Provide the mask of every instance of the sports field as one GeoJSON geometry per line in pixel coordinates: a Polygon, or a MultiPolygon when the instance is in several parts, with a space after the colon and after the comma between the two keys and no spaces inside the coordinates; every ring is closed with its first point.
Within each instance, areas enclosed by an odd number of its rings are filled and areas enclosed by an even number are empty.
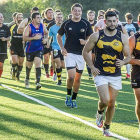
{"type": "MultiPolygon", "coordinates": [[[[89,82],[87,73],[86,69],[82,77],[81,85],[77,100],[77,104],[78,108],[76,109],[67,108],[64,103],[65,103],[66,91],[66,72],[64,69],[62,76],[62,86],[56,86],[56,82],[52,81],[52,78],[46,79],[43,70],[42,71],[41,83],[42,87],[40,90],[35,90],[35,86],[34,81],[35,79],[34,68],[32,69],[30,83],[30,88],[26,89],[24,85],[25,71],[24,67],[20,77],[20,81],[15,81],[11,79],[10,70],[10,65],[8,60],[6,60],[4,66],[4,70],[0,83],[5,86],[0,86],[0,140],[103,140],[109,139],[111,140],[116,139],[120,139],[115,137],[111,138],[106,138],[102,136],[102,132],[88,125],[91,124],[95,125],[95,116],[97,109],[98,96],[96,92],[95,86],[92,80],[89,82]],[[6,88],[8,87],[16,90],[14,92],[6,88]],[[30,95],[26,97],[22,97],[21,93],[28,95],[30,95]],[[81,119],[85,120],[86,124],[80,121],[81,119]],[[28,99],[29,96],[33,97],[34,98],[28,99]]],[[[140,140],[140,135],[137,135],[138,125],[137,119],[135,115],[135,100],[133,92],[130,86],[130,80],[125,80],[125,72],[126,71],[122,70],[122,77],[123,89],[119,93],[117,98],[118,106],[111,126],[110,131],[123,137],[132,140],[140,140]]]]}

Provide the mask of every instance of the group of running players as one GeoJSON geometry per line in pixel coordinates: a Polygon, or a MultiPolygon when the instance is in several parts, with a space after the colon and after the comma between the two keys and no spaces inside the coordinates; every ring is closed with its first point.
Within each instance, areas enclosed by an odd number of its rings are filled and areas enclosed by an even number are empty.
{"type": "MultiPolygon", "coordinates": [[[[23,67],[24,58],[26,55],[26,66],[25,87],[29,89],[29,84],[30,74],[33,62],[35,66],[36,80],[35,79],[36,89],[41,88],[40,80],[41,76],[41,66],[42,62],[45,70],[46,79],[51,75],[54,81],[58,79],[57,85],[62,85],[62,71],[66,66],[67,74],[67,83],[66,81],[67,91],[65,105],[72,108],[77,108],[76,98],[80,87],[81,76],[85,66],[85,61],[90,79],[94,76],[94,80],[99,98],[97,113],[96,118],[96,123],[98,127],[103,127],[103,136],[111,136],[109,130],[111,121],[112,121],[115,111],[115,103],[118,91],[122,89],[121,76],[121,67],[127,64],[130,70],[130,64],[132,64],[131,80],[131,84],[135,94],[136,100],[136,114],[140,125],[140,60],[140,33],[138,32],[139,28],[137,24],[132,22],[134,18],[130,12],[125,15],[126,20],[126,24],[123,25],[119,20],[119,11],[111,8],[106,11],[102,10],[98,11],[97,22],[95,19],[95,12],[91,10],[87,11],[87,20],[81,17],[83,8],[81,4],[76,3],[71,6],[71,13],[66,21],[63,22],[63,15],[61,11],[56,9],[55,13],[52,8],[48,8],[40,15],[38,7],[34,7],[31,11],[31,17],[23,19],[23,13],[14,13],[13,16],[14,20],[7,26],[3,23],[4,19],[2,14],[0,14],[0,78],[2,74],[4,61],[7,57],[7,46],[10,47],[11,61],[11,71],[12,79],[20,80],[20,74],[23,67]],[[49,60],[51,54],[51,61],[50,74],[49,71],[49,60]],[[103,124],[103,117],[105,108],[105,121],[103,124]]],[[[126,78],[130,78],[129,69],[126,74],[126,78]]],[[[139,129],[138,133],[140,133],[140,126],[139,129]]]]}

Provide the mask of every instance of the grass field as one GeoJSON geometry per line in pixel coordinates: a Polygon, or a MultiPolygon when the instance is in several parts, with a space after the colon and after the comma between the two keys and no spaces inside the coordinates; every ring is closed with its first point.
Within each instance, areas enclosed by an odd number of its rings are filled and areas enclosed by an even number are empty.
{"type": "MultiPolygon", "coordinates": [[[[13,92],[1,86],[0,87],[0,140],[63,140],[61,139],[70,140],[104,140],[108,139],[112,140],[117,138],[106,138],[102,136],[102,132],[95,129],[72,118],[63,115],[45,106],[39,104],[35,102],[13,92]]],[[[80,90],[78,95],[77,102],[78,108],[76,109],[67,108],[64,104],[66,95],[66,70],[63,71],[63,82],[62,86],[56,86],[56,82],[52,81],[52,78],[46,79],[43,70],[42,71],[41,83],[42,87],[40,90],[35,90],[35,86],[34,81],[35,78],[34,69],[32,69],[30,83],[30,88],[26,89],[24,86],[25,72],[25,67],[23,70],[20,77],[21,77],[19,82],[12,80],[10,74],[10,65],[8,60],[5,60],[4,70],[0,83],[18,91],[22,92],[33,97],[53,106],[63,111],[71,114],[89,122],[95,124],[95,116],[97,109],[98,96],[95,87],[93,80],[89,81],[85,70],[82,78],[80,90]]],[[[118,107],[116,108],[116,112],[112,122],[110,130],[115,133],[131,140],[140,140],[140,135],[137,135],[138,125],[137,119],[135,115],[135,100],[134,96],[133,91],[130,86],[130,80],[125,80],[125,72],[126,71],[122,70],[122,77],[123,89],[119,93],[118,98],[117,96],[118,107]]]]}

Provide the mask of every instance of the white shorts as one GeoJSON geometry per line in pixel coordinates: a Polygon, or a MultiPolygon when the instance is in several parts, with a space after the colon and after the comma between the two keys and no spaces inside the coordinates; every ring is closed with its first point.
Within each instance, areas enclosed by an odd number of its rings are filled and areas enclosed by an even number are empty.
{"type": "Polygon", "coordinates": [[[121,76],[114,77],[108,76],[106,76],[98,75],[94,77],[94,80],[96,87],[106,84],[110,86],[114,89],[117,90],[121,90],[122,88],[122,83],[121,76]]]}
{"type": "Polygon", "coordinates": [[[64,57],[65,64],[66,68],[72,68],[70,67],[74,68],[74,67],[78,69],[79,70],[84,70],[85,64],[85,63],[84,59],[82,55],[79,55],[71,53],[67,53],[67,56],[64,57]]]}

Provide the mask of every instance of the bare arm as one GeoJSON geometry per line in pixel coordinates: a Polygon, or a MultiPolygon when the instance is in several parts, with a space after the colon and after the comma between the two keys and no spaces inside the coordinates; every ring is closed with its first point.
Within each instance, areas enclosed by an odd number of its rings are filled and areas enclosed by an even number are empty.
{"type": "MultiPolygon", "coordinates": [[[[130,52],[131,56],[135,48],[135,36],[131,36],[129,39],[129,44],[130,52]]],[[[131,61],[129,63],[133,65],[140,65],[140,60],[138,59],[131,58],[131,61]]]]}
{"type": "Polygon", "coordinates": [[[128,39],[129,37],[127,31],[124,27],[123,25],[122,28],[123,34],[127,35],[128,39]]]}
{"type": "Polygon", "coordinates": [[[100,30],[100,28],[95,25],[93,29],[93,32],[96,32],[100,30]]]}
{"type": "Polygon", "coordinates": [[[98,39],[99,33],[98,32],[93,34],[92,34],[84,47],[82,54],[84,58],[84,59],[88,65],[91,69],[92,72],[95,77],[97,75],[101,72],[96,68],[95,68],[91,59],[89,55],[89,52],[91,52],[95,45],[98,39]]]}
{"type": "Polygon", "coordinates": [[[44,34],[44,38],[42,42],[44,44],[48,43],[47,42],[48,36],[48,32],[45,25],[43,23],[44,34]]]}
{"type": "Polygon", "coordinates": [[[4,37],[1,38],[2,41],[10,41],[10,36],[6,38],[4,37]]]}
{"type": "Polygon", "coordinates": [[[28,21],[28,18],[25,18],[20,24],[18,27],[17,32],[19,34],[23,34],[24,30],[27,25],[28,21]]]}

